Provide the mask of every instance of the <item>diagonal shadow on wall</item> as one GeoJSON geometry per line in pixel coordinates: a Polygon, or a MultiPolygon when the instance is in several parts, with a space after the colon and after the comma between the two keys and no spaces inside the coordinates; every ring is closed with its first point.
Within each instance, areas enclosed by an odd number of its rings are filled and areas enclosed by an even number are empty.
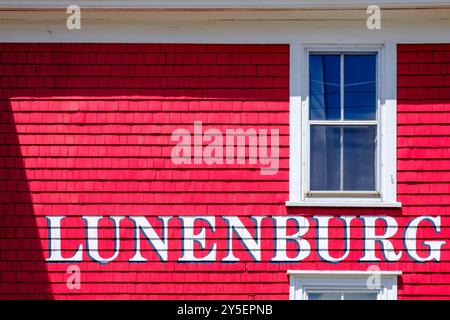
{"type": "Polygon", "coordinates": [[[39,235],[36,219],[31,197],[29,183],[26,176],[25,165],[23,159],[12,109],[9,101],[1,100],[0,107],[3,116],[0,122],[0,262],[0,299],[23,299],[27,298],[38,299],[52,299],[52,294],[48,274],[46,269],[44,253],[39,235]]]}

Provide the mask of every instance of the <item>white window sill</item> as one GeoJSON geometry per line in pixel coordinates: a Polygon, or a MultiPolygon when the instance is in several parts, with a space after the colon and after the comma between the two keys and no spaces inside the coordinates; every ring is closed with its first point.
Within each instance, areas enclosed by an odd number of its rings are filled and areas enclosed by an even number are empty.
{"type": "Polygon", "coordinates": [[[391,208],[401,208],[402,204],[401,202],[393,202],[371,201],[331,201],[324,200],[320,201],[286,201],[285,205],[289,207],[370,207],[391,208]]]}

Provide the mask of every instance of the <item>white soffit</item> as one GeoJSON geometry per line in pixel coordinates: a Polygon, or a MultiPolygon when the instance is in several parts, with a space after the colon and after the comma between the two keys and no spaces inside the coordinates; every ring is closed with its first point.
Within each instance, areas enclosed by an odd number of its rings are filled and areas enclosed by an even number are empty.
{"type": "Polygon", "coordinates": [[[383,8],[433,8],[446,6],[450,8],[450,1],[436,0],[429,1],[407,0],[379,0],[375,2],[372,0],[345,0],[341,1],[319,0],[106,0],[102,1],[84,0],[75,1],[71,0],[0,0],[0,9],[62,9],[74,4],[86,9],[136,9],[159,10],[275,10],[279,9],[284,10],[312,9],[361,8],[376,4],[383,8]]]}
{"type": "Polygon", "coordinates": [[[101,1],[75,0],[0,0],[0,42],[72,42],[181,43],[288,43],[355,44],[392,42],[397,43],[450,43],[450,1],[380,0],[382,25],[380,30],[369,30],[366,25],[368,14],[365,9],[374,0],[344,1],[314,0],[280,0],[276,1],[258,0],[158,0],[107,0],[101,1]],[[77,4],[81,9],[81,30],[70,30],[66,29],[67,5],[77,4]]]}

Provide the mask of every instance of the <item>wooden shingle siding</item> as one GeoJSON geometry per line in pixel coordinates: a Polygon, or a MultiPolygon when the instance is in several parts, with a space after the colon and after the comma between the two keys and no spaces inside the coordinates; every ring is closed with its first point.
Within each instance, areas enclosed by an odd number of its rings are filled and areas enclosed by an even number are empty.
{"type": "MultiPolygon", "coordinates": [[[[288,269],[319,270],[366,270],[371,264],[358,262],[362,248],[362,225],[357,222],[352,230],[352,252],[344,262],[333,264],[323,262],[313,251],[307,259],[299,263],[281,264],[267,262],[273,252],[273,226],[263,224],[263,262],[254,262],[240,246],[235,247],[240,263],[178,263],[181,243],[174,240],[167,262],[160,262],[148,244],[143,242],[142,249],[148,259],[147,263],[129,263],[134,244],[132,225],[126,221],[122,227],[121,254],[116,261],[103,265],[85,259],[79,264],[81,271],[81,290],[69,290],[66,285],[68,263],[47,263],[48,235],[46,215],[67,215],[62,233],[68,256],[85,240],[85,229],[80,217],[84,215],[142,215],[154,220],[160,215],[236,215],[245,219],[252,215],[380,215],[395,216],[401,229],[414,217],[420,215],[442,215],[441,233],[437,236],[432,228],[423,228],[421,239],[450,239],[450,45],[398,45],[398,198],[403,204],[402,209],[360,208],[286,208],[289,188],[289,45],[102,44],[0,44],[0,298],[217,299],[289,299],[288,269]],[[178,128],[193,130],[193,121],[202,121],[204,129],[280,129],[280,160],[278,172],[273,176],[261,175],[258,166],[249,164],[175,165],[171,160],[171,133],[178,128]]],[[[404,255],[399,262],[378,264],[382,270],[401,270],[398,294],[400,299],[423,298],[450,298],[450,253],[446,244],[439,263],[416,263],[404,255]]],[[[102,222],[100,232],[102,252],[111,253],[113,232],[107,222],[102,222]]],[[[214,233],[219,257],[226,256],[226,226],[221,222],[214,233]]],[[[335,251],[342,249],[342,228],[334,224],[329,237],[336,240],[335,251]]],[[[169,238],[180,239],[180,223],[174,221],[169,238]]],[[[399,229],[392,242],[402,249],[403,234],[399,229]]],[[[314,226],[305,236],[315,248],[314,226]]]]}

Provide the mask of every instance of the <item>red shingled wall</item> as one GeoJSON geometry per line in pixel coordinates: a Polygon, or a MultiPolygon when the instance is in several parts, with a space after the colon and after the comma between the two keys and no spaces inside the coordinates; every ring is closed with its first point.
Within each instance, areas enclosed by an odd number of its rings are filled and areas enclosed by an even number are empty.
{"type": "MultiPolygon", "coordinates": [[[[430,215],[441,215],[443,220],[443,232],[447,234],[449,229],[450,199],[450,44],[408,45],[398,45],[397,62],[398,75],[397,90],[397,118],[398,122],[397,135],[397,161],[398,199],[403,205],[402,212],[403,216],[430,215]]],[[[428,268],[424,266],[415,264],[407,269],[411,274],[406,273],[402,278],[404,285],[400,292],[400,298],[415,298],[450,299],[450,291],[449,281],[450,273],[449,248],[447,243],[443,248],[441,263],[431,263],[428,268]]],[[[450,236],[446,235],[444,239],[448,240],[450,236]]]]}
{"type": "MultiPolygon", "coordinates": [[[[124,252],[117,261],[104,265],[87,261],[80,263],[82,274],[82,289],[73,291],[66,288],[66,264],[44,263],[48,248],[45,215],[70,215],[63,229],[64,245],[71,252],[85,237],[79,217],[83,215],[239,215],[314,214],[353,215],[388,214],[397,217],[403,227],[411,215],[449,215],[450,202],[449,177],[450,168],[448,136],[450,123],[447,110],[450,106],[450,45],[400,45],[398,51],[398,190],[403,209],[285,208],[284,201],[288,198],[289,111],[289,47],[284,45],[30,44],[1,44],[0,81],[0,292],[0,298],[178,298],[287,299],[289,290],[286,269],[314,269],[367,270],[368,264],[357,263],[358,250],[345,262],[334,265],[322,262],[314,255],[298,264],[253,263],[245,252],[239,252],[242,263],[183,264],[174,262],[179,256],[179,243],[173,246],[167,263],[159,262],[149,246],[143,247],[149,259],[148,263],[132,264],[128,263],[133,245],[131,226],[124,224],[121,245],[124,252]],[[275,176],[263,176],[256,165],[174,165],[169,157],[173,144],[169,137],[176,128],[193,129],[193,121],[202,121],[204,128],[274,128],[280,129],[280,169],[275,176]]],[[[419,264],[405,258],[399,263],[379,263],[382,270],[404,270],[399,286],[399,298],[450,298],[448,248],[444,247],[442,262],[419,264]]],[[[265,256],[269,256],[273,241],[268,228],[263,231],[265,256]]],[[[449,219],[444,217],[441,237],[449,238],[449,219]]],[[[224,240],[218,242],[218,260],[223,257],[226,244],[224,240]]],[[[178,224],[174,221],[172,238],[179,238],[178,224]]],[[[225,238],[224,230],[219,227],[215,238],[225,238]]],[[[101,237],[112,237],[112,230],[104,230],[101,237]]],[[[403,237],[399,232],[395,241],[400,246],[403,237]]],[[[355,228],[354,238],[360,238],[360,230],[355,228]]],[[[110,247],[111,243],[105,240],[101,246],[110,247]]]]}

